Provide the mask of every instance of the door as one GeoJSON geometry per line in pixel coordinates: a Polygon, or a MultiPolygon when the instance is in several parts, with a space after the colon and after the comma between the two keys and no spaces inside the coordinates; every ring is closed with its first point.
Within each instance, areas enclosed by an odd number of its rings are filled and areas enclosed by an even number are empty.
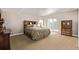
{"type": "Polygon", "coordinates": [[[70,20],[66,21],[66,27],[67,29],[71,29],[72,27],[72,22],[73,21],[70,20]]]}
{"type": "Polygon", "coordinates": [[[66,27],[66,21],[62,21],[61,24],[61,26],[64,30],[66,27]]]}

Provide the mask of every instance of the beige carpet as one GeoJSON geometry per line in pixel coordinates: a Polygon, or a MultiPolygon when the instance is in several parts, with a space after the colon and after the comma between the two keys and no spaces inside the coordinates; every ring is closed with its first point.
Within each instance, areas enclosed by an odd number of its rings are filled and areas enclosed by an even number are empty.
{"type": "Polygon", "coordinates": [[[51,33],[49,36],[43,39],[37,41],[33,41],[25,35],[20,35],[11,37],[11,41],[10,42],[12,51],[13,50],[77,50],[78,49],[77,44],[78,46],[78,38],[74,37],[65,36],[54,33],[51,33]]]}

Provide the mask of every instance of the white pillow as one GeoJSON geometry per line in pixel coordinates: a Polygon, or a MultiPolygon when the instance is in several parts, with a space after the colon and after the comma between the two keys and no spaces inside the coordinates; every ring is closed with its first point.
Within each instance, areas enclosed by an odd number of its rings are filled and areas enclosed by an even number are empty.
{"type": "Polygon", "coordinates": [[[37,27],[37,25],[33,25],[33,27],[37,27]]]}

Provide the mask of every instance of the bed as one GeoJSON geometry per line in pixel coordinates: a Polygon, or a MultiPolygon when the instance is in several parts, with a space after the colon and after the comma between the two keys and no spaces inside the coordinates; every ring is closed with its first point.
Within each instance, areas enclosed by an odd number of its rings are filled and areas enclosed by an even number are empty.
{"type": "Polygon", "coordinates": [[[24,34],[28,36],[33,40],[38,40],[46,37],[50,34],[50,30],[49,29],[44,27],[35,26],[33,25],[37,25],[37,22],[35,21],[24,21],[24,34]]]}

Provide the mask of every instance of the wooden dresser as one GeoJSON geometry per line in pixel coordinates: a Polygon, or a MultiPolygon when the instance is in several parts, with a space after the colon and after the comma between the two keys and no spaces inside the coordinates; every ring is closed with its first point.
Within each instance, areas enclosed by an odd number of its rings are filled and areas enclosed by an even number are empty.
{"type": "Polygon", "coordinates": [[[5,30],[5,31],[2,32],[4,33],[0,33],[0,50],[10,50],[10,34],[9,30],[5,30]]]}
{"type": "Polygon", "coordinates": [[[63,35],[72,36],[72,20],[62,20],[61,23],[61,34],[63,35]]]}
{"type": "Polygon", "coordinates": [[[8,30],[4,30],[3,25],[4,21],[1,17],[1,12],[0,14],[0,50],[10,50],[10,31],[8,30]]]}

